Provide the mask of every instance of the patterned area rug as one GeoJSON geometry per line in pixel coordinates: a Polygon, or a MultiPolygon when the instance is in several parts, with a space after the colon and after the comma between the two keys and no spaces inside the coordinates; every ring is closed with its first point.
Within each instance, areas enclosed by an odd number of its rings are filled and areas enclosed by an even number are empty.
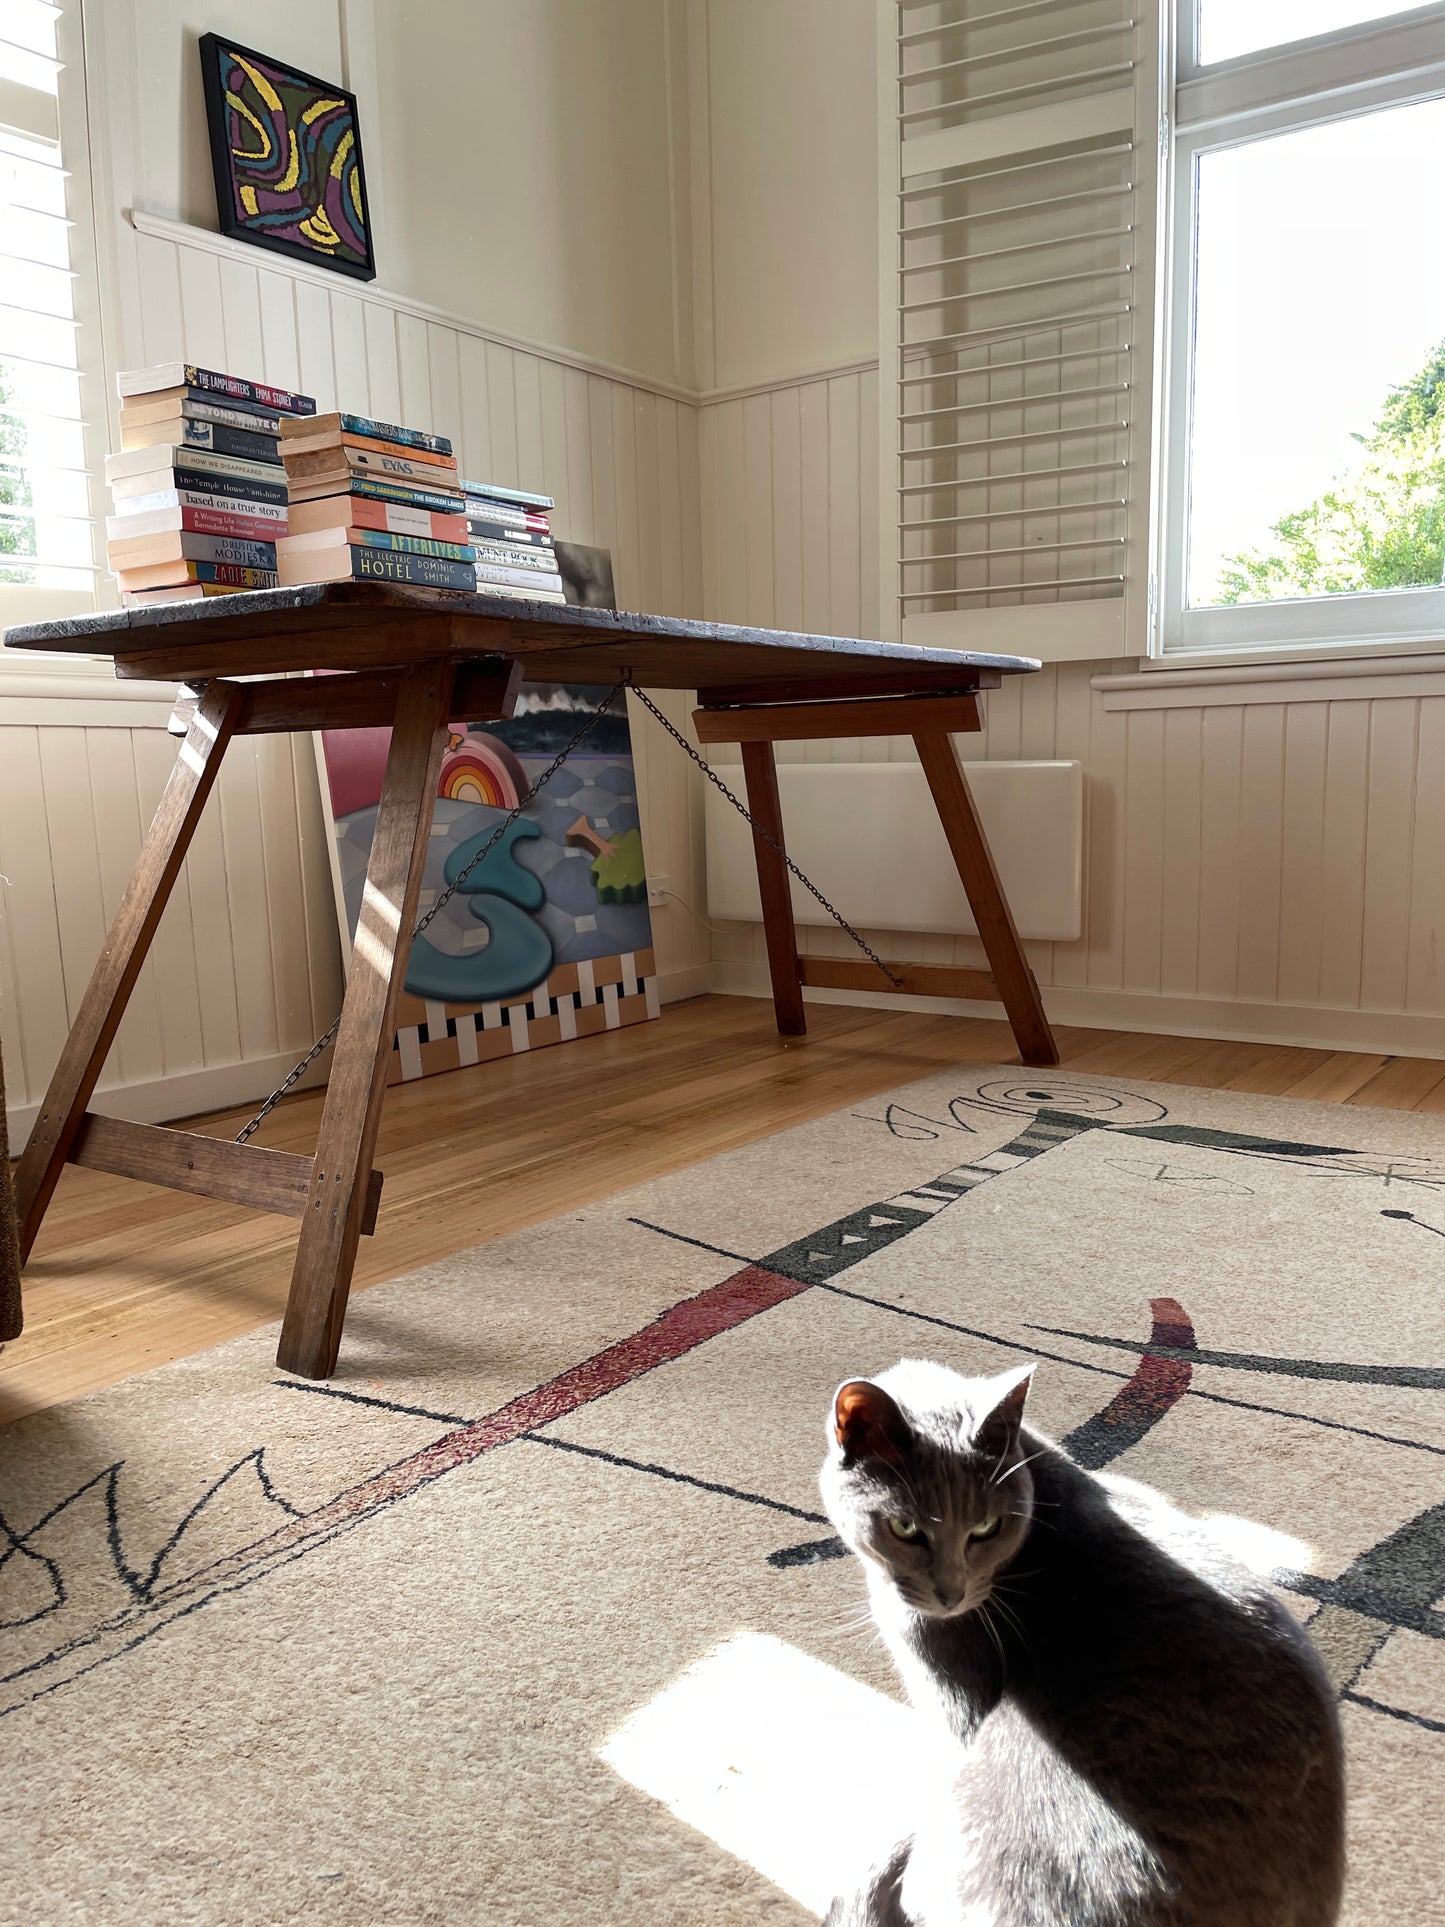
{"type": "Polygon", "coordinates": [[[1437,1853],[1445,1831],[1445,1120],[992,1068],[965,1068],[740,1150],[362,1294],[353,1303],[338,1377],[319,1387],[277,1373],[269,1329],[38,1416],[0,1435],[0,1920],[64,1923],[751,1923],[815,1919],[859,1857],[905,1829],[923,1742],[863,1617],[862,1578],[833,1542],[815,1490],[825,1412],[837,1382],[913,1354],[978,1372],[1039,1358],[1030,1416],[1082,1459],[1157,1485],[1270,1570],[1315,1637],[1340,1692],[1352,1772],[1350,1927],[1443,1920],[1437,1853]]]}

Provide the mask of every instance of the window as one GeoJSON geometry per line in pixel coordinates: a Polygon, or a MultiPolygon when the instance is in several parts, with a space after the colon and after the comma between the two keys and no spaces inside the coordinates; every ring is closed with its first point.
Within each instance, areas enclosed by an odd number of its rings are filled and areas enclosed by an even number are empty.
{"type": "Polygon", "coordinates": [[[1387,16],[1365,0],[1181,0],[1173,141],[1172,271],[1169,296],[1159,653],[1268,654],[1435,644],[1445,640],[1445,256],[1440,242],[1445,165],[1445,4],[1387,16]]]}
{"type": "Polygon", "coordinates": [[[7,0],[0,17],[0,624],[37,620],[87,609],[94,605],[95,572],[86,469],[77,312],[67,207],[69,180],[61,161],[58,36],[60,9],[41,0],[7,0]]]}

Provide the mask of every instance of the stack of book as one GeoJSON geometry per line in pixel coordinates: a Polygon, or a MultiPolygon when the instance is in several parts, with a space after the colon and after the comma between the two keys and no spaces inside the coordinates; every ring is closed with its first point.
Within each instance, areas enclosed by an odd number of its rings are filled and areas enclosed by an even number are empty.
{"type": "Polygon", "coordinates": [[[277,540],[287,534],[287,490],[279,443],[282,422],[315,415],[312,398],[180,362],[119,374],[121,450],[106,457],[105,472],[116,512],[107,520],[107,560],[128,603],[190,599],[277,586],[277,540]]]}
{"type": "Polygon", "coordinates": [[[555,506],[553,497],[464,480],[467,523],[476,554],[476,585],[479,592],[557,603],[566,601],[550,532],[549,511],[555,506]]]}
{"type": "Polygon", "coordinates": [[[289,492],[289,531],[278,547],[278,573],[283,586],[347,579],[390,581],[437,588],[472,591],[475,562],[451,442],[443,437],[343,412],[283,423],[281,445],[289,492]]]}

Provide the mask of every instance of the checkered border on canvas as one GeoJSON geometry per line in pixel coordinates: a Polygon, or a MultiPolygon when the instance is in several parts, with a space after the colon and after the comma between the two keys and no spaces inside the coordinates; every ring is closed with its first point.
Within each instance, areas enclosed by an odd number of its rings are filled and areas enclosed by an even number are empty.
{"type": "Polygon", "coordinates": [[[475,1005],[445,1003],[403,994],[398,1009],[398,1023],[387,1083],[394,1084],[520,1052],[654,1019],[661,1014],[654,950],[647,949],[560,966],[524,997],[475,1005]]]}

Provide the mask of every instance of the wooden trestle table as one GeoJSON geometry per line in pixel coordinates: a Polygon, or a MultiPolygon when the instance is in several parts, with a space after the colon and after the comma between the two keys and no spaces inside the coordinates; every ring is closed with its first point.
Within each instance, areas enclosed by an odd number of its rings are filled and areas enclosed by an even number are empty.
{"type": "Polygon", "coordinates": [[[27,1256],[66,1162],[295,1216],[303,1221],[277,1357],[282,1368],[317,1379],[335,1368],[359,1236],[374,1229],[381,1181],[371,1165],[449,722],[509,717],[521,679],[697,691],[696,734],[702,745],[740,742],[749,811],[780,847],[754,837],[777,1026],[785,1036],[805,1034],[804,986],[883,990],[890,986],[870,963],[798,956],[773,749],[776,740],[911,734],[980,933],[989,971],[891,964],[904,992],[1002,1000],[1025,1064],[1057,1063],[1057,1050],[951,738],[980,728],[978,697],[1006,676],[1038,669],[1033,661],[373,584],[347,582],[167,604],[10,629],[6,647],[113,657],[117,676],[182,684],[171,729],[185,738],[17,1170],[17,1200],[27,1256]],[[229,741],[237,734],[389,725],[392,737],[315,1157],[103,1117],[87,1106],[229,741]],[[298,677],[299,670],[348,671],[346,676],[298,677]]]}

